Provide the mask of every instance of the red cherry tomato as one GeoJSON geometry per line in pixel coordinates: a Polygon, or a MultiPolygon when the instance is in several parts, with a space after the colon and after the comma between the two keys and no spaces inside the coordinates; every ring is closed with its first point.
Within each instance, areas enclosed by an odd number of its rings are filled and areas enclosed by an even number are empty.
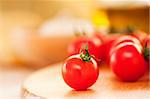
{"type": "Polygon", "coordinates": [[[99,69],[96,62],[92,57],[88,56],[86,56],[87,54],[88,53],[82,55],[78,55],[80,54],[70,56],[68,59],[67,58],[64,64],[63,63],[62,72],[63,78],[66,83],[72,88],[76,90],[85,90],[89,87],[93,85],[96,81],[98,77],[99,73],[99,69]]]}
{"type": "Polygon", "coordinates": [[[69,56],[72,55],[79,54],[81,49],[82,49],[83,46],[87,44],[89,48],[89,52],[90,54],[95,56],[96,59],[101,60],[102,60],[104,56],[103,51],[103,49],[101,45],[102,45],[102,41],[96,37],[95,36],[90,38],[82,37],[78,38],[69,45],[68,50],[69,56]]]}
{"type": "Polygon", "coordinates": [[[147,65],[146,67],[145,61],[142,55],[142,52],[140,48],[137,44],[135,44],[132,42],[126,42],[122,43],[116,46],[115,52],[114,50],[113,52],[110,59],[110,65],[112,69],[112,70],[117,77],[124,81],[135,81],[137,80],[144,75],[144,74],[147,69],[147,65]]]}
{"type": "Polygon", "coordinates": [[[114,41],[112,45],[111,44],[110,49],[108,53],[107,59],[108,63],[109,63],[111,55],[111,54],[114,50],[116,46],[122,43],[127,42],[131,42],[137,44],[140,48],[140,50],[142,50],[142,46],[139,40],[136,38],[132,36],[128,35],[123,35],[125,36],[122,36],[116,39],[116,41],[114,41]]]}

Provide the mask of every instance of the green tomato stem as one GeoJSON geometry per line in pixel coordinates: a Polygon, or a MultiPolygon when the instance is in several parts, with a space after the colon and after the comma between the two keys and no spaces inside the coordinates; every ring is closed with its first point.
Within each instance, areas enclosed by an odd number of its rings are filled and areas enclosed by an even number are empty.
{"type": "Polygon", "coordinates": [[[84,49],[85,51],[85,53],[83,53],[83,50],[80,54],[80,57],[83,61],[88,62],[90,62],[92,56],[89,54],[88,49],[88,45],[86,45],[84,49]]]}

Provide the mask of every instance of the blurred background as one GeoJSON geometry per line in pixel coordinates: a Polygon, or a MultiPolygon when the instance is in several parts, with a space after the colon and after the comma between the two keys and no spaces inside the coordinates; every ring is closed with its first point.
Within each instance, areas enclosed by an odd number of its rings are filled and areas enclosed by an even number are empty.
{"type": "Polygon", "coordinates": [[[149,7],[148,0],[81,0],[83,1],[77,0],[0,0],[0,61],[3,63],[14,63],[35,66],[42,66],[61,61],[67,56],[66,47],[70,40],[75,36],[75,32],[80,32],[85,31],[88,33],[92,33],[96,30],[102,32],[100,33],[107,34],[112,28],[115,29],[120,30],[129,25],[133,26],[148,33],[149,31],[149,7]]]}
{"type": "Polygon", "coordinates": [[[9,93],[13,96],[17,96],[20,91],[18,90],[22,81],[26,76],[36,69],[55,63],[62,61],[67,57],[67,47],[71,40],[73,40],[76,36],[76,32],[81,34],[84,30],[89,36],[96,31],[100,32],[103,35],[114,32],[118,32],[122,31],[125,27],[129,26],[133,26],[149,34],[149,4],[150,6],[149,0],[0,0],[0,57],[1,77],[0,81],[1,85],[2,92],[2,96],[8,95],[6,94],[9,93]],[[13,79],[11,78],[13,74],[13,79]]]}

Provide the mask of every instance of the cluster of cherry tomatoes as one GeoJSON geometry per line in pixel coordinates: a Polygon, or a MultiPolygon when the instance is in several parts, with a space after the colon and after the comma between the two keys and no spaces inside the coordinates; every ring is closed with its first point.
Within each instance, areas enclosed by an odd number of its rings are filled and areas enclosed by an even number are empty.
{"type": "Polygon", "coordinates": [[[68,48],[69,58],[67,58],[62,68],[62,73],[64,81],[71,87],[74,89],[79,90],[84,90],[86,89],[95,83],[98,77],[99,73],[99,65],[104,62],[109,65],[114,74],[121,80],[124,81],[136,81],[144,75],[144,74],[148,69],[148,64],[150,60],[150,35],[148,36],[147,34],[143,33],[132,33],[132,35],[118,34],[106,35],[102,36],[100,33],[96,33],[91,37],[80,37],[76,39],[70,44],[68,48]]]}

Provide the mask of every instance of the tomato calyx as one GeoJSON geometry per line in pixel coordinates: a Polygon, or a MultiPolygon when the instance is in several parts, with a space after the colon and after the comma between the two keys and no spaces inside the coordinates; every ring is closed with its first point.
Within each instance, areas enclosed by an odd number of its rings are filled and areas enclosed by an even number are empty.
{"type": "Polygon", "coordinates": [[[84,50],[81,51],[80,56],[81,59],[86,62],[90,62],[92,57],[88,51],[88,46],[86,45],[84,49],[84,50]]]}
{"type": "Polygon", "coordinates": [[[143,52],[145,60],[148,60],[146,61],[150,60],[150,47],[147,47],[147,42],[144,48],[144,52],[143,52]]]}
{"type": "Polygon", "coordinates": [[[127,26],[126,29],[126,33],[129,35],[133,35],[133,34],[135,31],[135,27],[131,26],[127,26]]]}

